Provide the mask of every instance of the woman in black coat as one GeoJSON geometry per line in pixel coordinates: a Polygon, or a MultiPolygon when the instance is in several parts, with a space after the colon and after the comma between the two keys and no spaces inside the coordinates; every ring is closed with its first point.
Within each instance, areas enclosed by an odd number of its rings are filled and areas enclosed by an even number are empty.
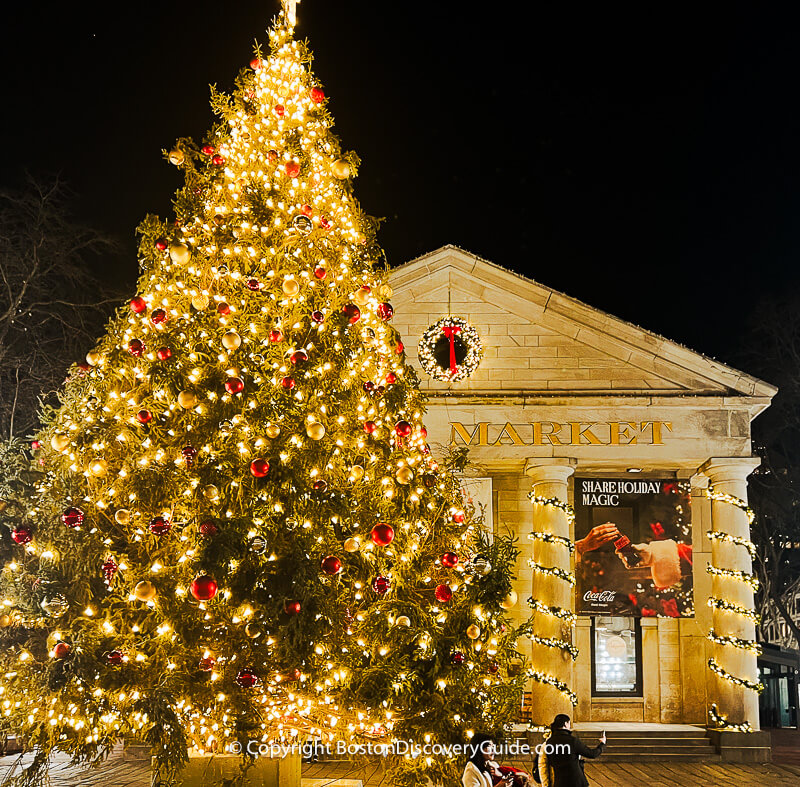
{"type": "Polygon", "coordinates": [[[594,748],[587,747],[570,729],[570,718],[565,714],[558,714],[551,725],[552,733],[543,746],[543,756],[539,759],[541,783],[549,787],[589,787],[580,758],[594,759],[600,756],[606,741],[605,733],[600,738],[600,743],[594,748]]]}

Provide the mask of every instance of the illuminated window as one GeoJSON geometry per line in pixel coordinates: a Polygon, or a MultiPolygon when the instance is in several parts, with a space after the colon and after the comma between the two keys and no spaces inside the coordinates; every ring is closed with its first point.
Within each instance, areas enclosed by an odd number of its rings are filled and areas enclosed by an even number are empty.
{"type": "Polygon", "coordinates": [[[642,696],[641,641],[641,631],[638,618],[626,617],[594,616],[593,620],[592,633],[592,695],[597,696],[642,696]]]}

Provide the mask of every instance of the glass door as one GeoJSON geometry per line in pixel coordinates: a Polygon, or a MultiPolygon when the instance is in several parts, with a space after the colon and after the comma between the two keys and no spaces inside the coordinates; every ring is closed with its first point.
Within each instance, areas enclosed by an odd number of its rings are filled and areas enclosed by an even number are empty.
{"type": "Polygon", "coordinates": [[[642,697],[641,629],[639,619],[632,617],[608,616],[592,616],[592,696],[625,696],[642,697]]]}

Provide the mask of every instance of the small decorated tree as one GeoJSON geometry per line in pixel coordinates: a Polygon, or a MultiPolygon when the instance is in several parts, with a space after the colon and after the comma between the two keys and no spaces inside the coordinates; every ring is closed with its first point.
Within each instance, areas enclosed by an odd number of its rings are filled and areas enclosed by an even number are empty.
{"type": "MultiPolygon", "coordinates": [[[[167,156],[185,175],[171,222],[148,217],[139,228],[141,273],[136,296],[118,312],[85,364],[78,363],[37,441],[36,462],[42,476],[34,496],[3,528],[3,612],[0,645],[2,729],[23,737],[39,753],[23,780],[35,783],[54,748],[88,761],[125,736],[150,743],[161,782],[176,778],[190,749],[224,754],[252,740],[292,742],[306,737],[463,742],[477,728],[499,731],[515,717],[521,685],[513,626],[507,616],[515,549],[507,538],[488,545],[463,504],[455,476],[431,458],[422,419],[424,404],[395,329],[374,222],[362,213],[351,192],[359,160],[338,145],[322,87],[309,71],[310,53],[294,36],[291,10],[283,12],[270,32],[271,55],[256,54],[231,96],[212,95],[220,121],[200,147],[182,139],[167,156]]],[[[438,784],[458,783],[457,763],[446,758],[429,763],[401,760],[398,783],[418,784],[420,767],[438,784]]]]}

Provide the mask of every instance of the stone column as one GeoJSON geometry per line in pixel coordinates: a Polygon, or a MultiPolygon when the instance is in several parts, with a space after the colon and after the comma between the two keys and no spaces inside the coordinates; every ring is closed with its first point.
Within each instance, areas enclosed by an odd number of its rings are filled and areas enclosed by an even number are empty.
{"type": "MultiPolygon", "coordinates": [[[[532,479],[534,495],[549,499],[555,498],[565,503],[568,501],[568,480],[574,469],[574,459],[529,459],[524,472],[532,479]]],[[[572,714],[573,709],[569,698],[551,685],[534,680],[531,687],[533,723],[549,724],[557,713],[572,714]]],[[[574,612],[574,588],[568,581],[534,570],[532,580],[532,597],[547,607],[561,607],[574,612]]],[[[562,682],[573,690],[573,663],[570,655],[557,648],[532,643],[531,656],[533,668],[562,682]]],[[[554,506],[533,503],[533,530],[572,539],[570,524],[566,512],[554,506]]],[[[572,569],[571,553],[564,545],[534,540],[533,545],[533,561],[544,566],[557,567],[569,573],[572,569]]],[[[534,633],[539,637],[572,641],[572,625],[560,618],[534,610],[534,633]]]]}
{"type": "MultiPolygon", "coordinates": [[[[714,673],[710,673],[710,701],[716,703],[719,712],[734,724],[749,722],[755,731],[759,729],[758,694],[750,689],[735,685],[714,673]]],[[[728,494],[747,502],[747,477],[761,463],[758,458],[750,457],[710,458],[700,469],[716,492],[728,494]]],[[[757,681],[757,659],[755,654],[745,650],[715,643],[712,650],[715,661],[732,675],[752,681],[757,681]]],[[[712,501],[711,508],[712,530],[745,539],[750,539],[750,528],[746,513],[735,505],[722,501],[712,501]]],[[[749,552],[742,546],[715,539],[711,543],[711,562],[715,567],[752,573],[752,563],[749,552]]],[[[753,591],[749,585],[736,579],[712,575],[711,589],[712,595],[748,609],[753,609],[753,591]]],[[[713,627],[717,634],[755,640],[755,624],[743,616],[723,610],[713,609],[713,627]]]]}

